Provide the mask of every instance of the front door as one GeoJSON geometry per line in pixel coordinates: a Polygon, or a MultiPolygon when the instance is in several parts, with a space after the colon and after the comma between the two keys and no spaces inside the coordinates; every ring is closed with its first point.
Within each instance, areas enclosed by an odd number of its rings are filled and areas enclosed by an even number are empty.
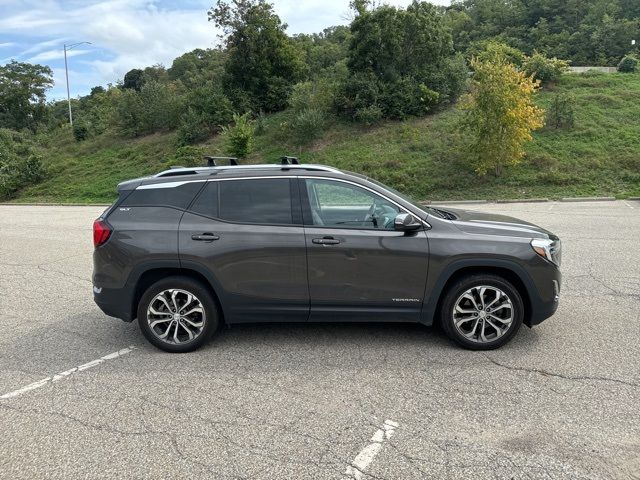
{"type": "Polygon", "coordinates": [[[397,205],[368,189],[340,180],[307,178],[300,180],[303,199],[311,312],[310,319],[314,321],[418,321],[425,290],[428,262],[428,242],[424,229],[409,233],[394,231],[394,218],[401,211],[397,205]]]}
{"type": "Polygon", "coordinates": [[[231,323],[259,321],[307,321],[309,310],[305,241],[299,202],[298,185],[295,179],[279,178],[241,179],[243,178],[209,181],[181,220],[179,231],[179,246],[180,260],[183,267],[204,269],[212,276],[227,320],[231,323]]]}

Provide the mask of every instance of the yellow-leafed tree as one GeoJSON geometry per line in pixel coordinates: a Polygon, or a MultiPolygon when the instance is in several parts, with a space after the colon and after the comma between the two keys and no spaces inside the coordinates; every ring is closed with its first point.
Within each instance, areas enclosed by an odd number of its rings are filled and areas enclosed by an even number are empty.
{"type": "Polygon", "coordinates": [[[496,176],[500,176],[505,166],[518,164],[525,155],[524,144],[532,139],[531,132],[544,126],[544,110],[534,105],[533,96],[539,86],[539,82],[528,76],[503,58],[498,56],[488,61],[472,60],[473,73],[470,92],[463,96],[460,106],[464,110],[463,127],[472,134],[470,155],[476,172],[480,175],[484,175],[492,169],[496,176]]]}

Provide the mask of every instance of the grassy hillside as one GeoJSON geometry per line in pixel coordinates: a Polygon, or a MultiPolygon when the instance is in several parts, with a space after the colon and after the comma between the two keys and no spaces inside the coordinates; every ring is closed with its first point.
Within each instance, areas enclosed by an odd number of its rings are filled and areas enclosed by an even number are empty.
{"type": "MultiPolygon", "coordinates": [[[[544,129],[536,132],[534,141],[527,148],[527,157],[521,165],[507,170],[500,178],[490,177],[478,178],[464,161],[460,148],[464,140],[457,127],[458,113],[452,109],[420,119],[387,123],[368,129],[348,123],[336,122],[328,127],[323,137],[302,151],[287,144],[287,112],[265,118],[263,131],[256,139],[256,151],[247,162],[275,162],[283,154],[297,155],[305,162],[323,163],[366,174],[423,200],[520,198],[605,195],[628,196],[640,193],[640,74],[566,76],[550,91],[541,92],[538,97],[539,104],[546,107],[556,91],[568,92],[575,97],[575,127],[570,130],[544,129]]],[[[222,138],[216,137],[192,150],[190,158],[176,151],[174,133],[168,133],[127,140],[108,134],[82,142],[75,142],[69,132],[41,139],[48,175],[44,181],[21,192],[15,201],[78,202],[109,202],[115,197],[115,186],[119,181],[156,172],[169,165],[198,161],[198,153],[224,154],[222,138]]]]}

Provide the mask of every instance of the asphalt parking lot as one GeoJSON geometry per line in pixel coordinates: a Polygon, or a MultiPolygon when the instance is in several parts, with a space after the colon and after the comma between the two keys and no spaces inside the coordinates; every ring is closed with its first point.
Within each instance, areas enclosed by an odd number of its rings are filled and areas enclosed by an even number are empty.
{"type": "Polygon", "coordinates": [[[473,205],[468,208],[504,212],[544,226],[562,237],[564,282],[558,314],[534,329],[523,328],[515,340],[500,350],[487,353],[464,351],[452,345],[438,330],[414,325],[380,324],[358,325],[260,325],[232,327],[200,351],[184,355],[168,355],[146,344],[136,325],[107,317],[93,304],[91,289],[91,225],[101,207],[0,206],[0,478],[244,478],[271,479],[576,478],[581,479],[640,478],[640,201],[473,205]]]}

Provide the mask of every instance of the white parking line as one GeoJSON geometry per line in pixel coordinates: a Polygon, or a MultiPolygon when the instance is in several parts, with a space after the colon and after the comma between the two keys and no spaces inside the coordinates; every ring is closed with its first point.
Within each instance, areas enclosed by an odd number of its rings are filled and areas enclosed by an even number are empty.
{"type": "Polygon", "coordinates": [[[136,348],[133,345],[115,352],[107,355],[100,358],[65,371],[30,384],[17,390],[1,395],[0,399],[5,399],[15,397],[27,392],[44,386],[50,383],[58,381],[69,376],[74,373],[86,370],[101,364],[108,360],[116,359],[130,352],[136,348]]]}
{"type": "Polygon", "coordinates": [[[384,441],[390,439],[399,425],[396,422],[386,419],[381,429],[377,430],[371,439],[371,443],[364,448],[355,458],[351,464],[347,466],[343,480],[359,480],[363,479],[367,476],[364,472],[371,462],[381,449],[384,441]]]}

